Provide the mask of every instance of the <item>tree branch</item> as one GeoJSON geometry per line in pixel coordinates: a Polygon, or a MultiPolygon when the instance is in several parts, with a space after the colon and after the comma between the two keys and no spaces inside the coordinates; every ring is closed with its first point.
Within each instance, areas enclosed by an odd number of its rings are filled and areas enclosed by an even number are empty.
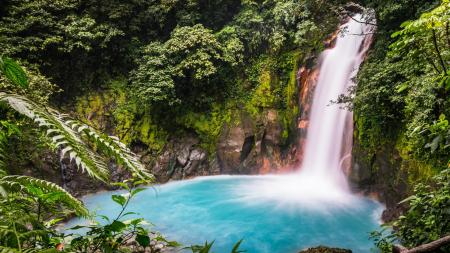
{"type": "MultiPolygon", "coordinates": [[[[440,72],[440,70],[439,70],[434,62],[431,57],[428,56],[425,50],[420,50],[419,53],[423,55],[430,65],[432,65],[433,68],[436,72],[438,75],[440,72]]],[[[420,48],[420,46],[416,43],[418,42],[413,42],[415,47],[420,48]]]]}
{"type": "Polygon", "coordinates": [[[410,249],[408,249],[400,245],[395,245],[393,249],[393,253],[420,253],[433,252],[438,249],[445,245],[450,244],[450,235],[444,237],[429,243],[421,245],[417,247],[410,249]]]}
{"type": "Polygon", "coordinates": [[[378,24],[367,21],[361,21],[356,19],[348,13],[345,14],[353,20],[359,23],[364,24],[372,25],[373,26],[378,26],[376,25],[378,24]]]}
{"type": "Polygon", "coordinates": [[[450,37],[449,26],[450,22],[447,22],[446,25],[446,35],[448,47],[450,48],[450,37]]]}
{"type": "Polygon", "coordinates": [[[377,34],[376,32],[371,32],[367,33],[358,33],[360,34],[356,33],[350,33],[347,35],[359,36],[363,36],[377,34]]]}
{"type": "Polygon", "coordinates": [[[431,31],[432,31],[433,39],[433,44],[435,48],[436,52],[438,56],[439,60],[440,63],[444,73],[448,72],[447,71],[446,68],[445,64],[446,65],[443,59],[438,45],[436,33],[434,28],[432,28],[431,31]]]}

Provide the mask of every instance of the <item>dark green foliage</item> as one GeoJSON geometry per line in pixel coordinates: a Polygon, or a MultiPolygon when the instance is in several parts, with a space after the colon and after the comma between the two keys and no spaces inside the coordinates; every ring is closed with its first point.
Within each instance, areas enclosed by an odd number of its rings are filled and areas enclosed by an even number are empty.
{"type": "Polygon", "coordinates": [[[393,224],[396,228],[396,234],[408,248],[436,240],[447,235],[450,230],[449,210],[450,196],[450,188],[448,183],[450,179],[449,169],[445,170],[435,177],[433,181],[434,185],[430,186],[419,184],[415,187],[415,194],[411,197],[407,199],[411,208],[393,224]]]}
{"type": "Polygon", "coordinates": [[[88,212],[87,211],[81,202],[72,196],[61,187],[53,183],[47,181],[26,176],[5,176],[0,179],[0,185],[8,192],[19,192],[37,199],[42,203],[39,204],[56,204],[65,206],[69,210],[71,210],[78,215],[87,216],[88,212]]]}
{"type": "Polygon", "coordinates": [[[143,53],[143,58],[138,61],[139,67],[133,74],[131,79],[134,89],[136,89],[136,99],[147,104],[162,103],[171,105],[183,102],[195,103],[195,101],[202,102],[209,96],[214,96],[213,91],[220,92],[218,79],[214,80],[227,64],[235,65],[239,63],[238,58],[240,52],[220,43],[210,30],[200,25],[190,26],[176,28],[171,35],[170,39],[163,44],[154,42],[145,47],[143,53]],[[233,50],[233,53],[229,53],[228,50],[233,50]]]}
{"type": "MultiPolygon", "coordinates": [[[[126,88],[126,99],[140,105],[129,114],[136,118],[149,118],[155,127],[171,135],[175,131],[190,129],[189,125],[182,125],[184,115],[195,114],[210,114],[216,107],[226,107],[230,104],[237,106],[254,91],[254,84],[247,86],[250,77],[245,74],[262,54],[281,59],[287,52],[300,51],[302,57],[322,48],[322,39],[336,28],[338,21],[335,10],[340,1],[297,0],[269,1],[212,1],[206,0],[142,1],[92,0],[32,1],[7,0],[1,8],[0,29],[0,46],[6,54],[20,59],[30,69],[35,70],[38,65],[41,72],[64,90],[53,97],[53,101],[65,104],[77,95],[95,88],[108,88],[112,80],[122,79],[129,80],[131,85],[126,88]]],[[[285,88],[277,86],[284,82],[274,82],[273,87],[282,102],[285,88]]],[[[127,132],[129,139],[138,139],[139,135],[127,132]]],[[[286,72],[272,74],[285,80],[286,72]]],[[[295,117],[293,110],[284,114],[295,117]]],[[[166,139],[163,135],[151,139],[166,139]]]]}
{"type": "MultiPolygon", "coordinates": [[[[63,240],[63,236],[57,233],[53,226],[57,223],[73,214],[80,216],[87,216],[88,212],[82,203],[59,186],[48,181],[27,176],[15,175],[7,175],[5,159],[7,155],[5,153],[6,140],[14,133],[18,132],[14,125],[6,121],[2,121],[2,128],[8,129],[0,135],[0,244],[2,252],[32,252],[42,249],[48,252],[55,251],[55,247],[63,240]]],[[[106,180],[107,164],[86,141],[88,140],[95,144],[101,150],[132,171],[132,175],[139,180],[132,182],[133,186],[151,181],[152,177],[132,152],[115,137],[101,136],[91,128],[74,120],[67,120],[65,115],[25,97],[12,93],[15,92],[10,90],[6,92],[0,91],[0,101],[8,104],[12,109],[34,121],[39,127],[44,129],[48,138],[61,152],[61,157],[68,153],[70,158],[81,170],[86,171],[91,177],[106,180]]],[[[15,86],[22,86],[27,78],[25,73],[18,64],[8,58],[0,69],[0,73],[15,86]],[[17,73],[24,76],[18,78],[17,73]]],[[[122,214],[128,203],[130,198],[141,190],[129,188],[125,182],[125,188],[130,190],[130,197],[126,200],[118,198],[123,208],[116,221],[109,226],[115,231],[124,233],[119,218],[127,214],[122,214]]],[[[140,227],[132,222],[134,231],[140,227]]],[[[107,249],[110,245],[102,245],[102,250],[107,249]]],[[[93,253],[97,250],[94,245],[93,253]]]]}
{"type": "MultiPolygon", "coordinates": [[[[419,179],[424,181],[412,186],[414,195],[401,202],[409,205],[409,209],[398,219],[381,230],[371,233],[376,245],[384,252],[392,252],[392,244],[398,242],[410,248],[439,239],[450,232],[448,211],[450,206],[449,178],[450,154],[450,131],[447,118],[449,114],[450,99],[447,84],[450,50],[449,40],[450,4],[448,0],[438,2],[406,1],[375,1],[386,5],[377,7],[379,22],[379,34],[373,51],[359,74],[354,106],[360,141],[366,149],[375,152],[386,142],[396,142],[396,147],[403,159],[413,161],[409,164],[420,164],[416,167],[412,166],[404,168],[409,175],[416,173],[427,175],[426,169],[431,167],[435,176],[427,183],[424,178],[419,179]],[[400,30],[390,35],[398,25],[400,30]],[[424,8],[428,10],[420,15],[424,8]],[[428,9],[433,5],[435,9],[428,9]]],[[[447,252],[449,248],[442,248],[440,252],[447,252]]]]}
{"type": "Polygon", "coordinates": [[[430,152],[428,144],[432,142],[430,135],[422,128],[430,125],[442,115],[446,116],[450,114],[449,108],[450,102],[446,85],[448,76],[447,71],[450,58],[450,50],[448,43],[449,1],[443,1],[439,7],[423,14],[416,20],[404,22],[401,26],[401,30],[390,36],[384,33],[392,31],[393,27],[384,22],[387,17],[384,11],[398,13],[394,17],[401,20],[404,14],[395,12],[406,8],[409,12],[420,11],[426,5],[420,6],[414,4],[410,6],[405,3],[389,3],[387,7],[380,7],[378,14],[380,19],[379,32],[374,49],[358,76],[358,86],[355,91],[354,108],[359,135],[359,139],[362,144],[373,151],[381,144],[387,141],[402,139],[399,146],[402,154],[410,156],[439,168],[445,168],[450,159],[448,148],[442,145],[440,151],[430,152]],[[389,51],[385,50],[389,44],[389,51]]]}
{"type": "MultiPolygon", "coordinates": [[[[409,208],[404,215],[400,216],[400,218],[387,226],[383,230],[372,232],[371,237],[375,239],[376,246],[384,252],[392,252],[392,244],[399,242],[408,248],[412,248],[422,244],[428,243],[443,237],[447,235],[450,230],[449,210],[450,200],[450,187],[448,183],[450,179],[450,169],[445,169],[433,178],[431,186],[420,183],[414,187],[414,195],[401,202],[409,203],[409,208]]],[[[449,247],[442,247],[439,252],[448,252],[449,247]]]]}
{"type": "Polygon", "coordinates": [[[133,64],[137,49],[151,41],[166,39],[177,25],[184,26],[192,26],[200,22],[207,27],[219,29],[230,19],[239,8],[239,1],[196,1],[186,0],[164,1],[142,1],[138,0],[126,1],[109,0],[95,1],[84,0],[80,1],[68,0],[56,1],[32,1],[8,0],[1,3],[0,12],[0,46],[5,54],[23,59],[35,64],[39,64],[42,71],[63,89],[65,97],[70,97],[92,87],[97,87],[118,75],[127,75],[133,64]]]}
{"type": "Polygon", "coordinates": [[[21,252],[26,249],[47,248],[53,248],[59,241],[57,232],[53,229],[54,225],[66,217],[73,213],[80,215],[87,215],[87,211],[81,202],[76,199],[60,187],[55,184],[42,180],[24,176],[4,176],[0,178],[0,184],[5,190],[4,196],[0,196],[0,246],[17,250],[17,252],[21,252]]]}
{"type": "MultiPolygon", "coordinates": [[[[88,231],[82,235],[72,234],[70,244],[66,249],[69,252],[113,252],[127,252],[130,242],[133,238],[139,245],[143,249],[149,248],[153,252],[158,252],[154,245],[150,244],[151,239],[149,235],[148,223],[140,218],[128,218],[132,215],[136,215],[136,213],[126,212],[127,207],[134,196],[146,188],[139,188],[139,184],[148,183],[148,181],[136,180],[128,180],[115,184],[126,190],[126,194],[112,196],[113,201],[120,205],[121,209],[115,218],[111,219],[105,216],[96,217],[105,221],[101,224],[94,220],[92,225],[82,226],[76,226],[71,230],[87,229],[88,231]]],[[[168,242],[172,247],[178,244],[166,240],[159,235],[152,240],[168,242]]]]}

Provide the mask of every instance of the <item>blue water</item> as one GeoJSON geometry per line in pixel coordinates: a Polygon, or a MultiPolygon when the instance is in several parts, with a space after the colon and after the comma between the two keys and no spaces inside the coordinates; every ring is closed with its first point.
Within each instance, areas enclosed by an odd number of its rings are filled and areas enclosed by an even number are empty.
{"type": "MultiPolygon", "coordinates": [[[[210,177],[171,183],[153,187],[137,195],[131,203],[129,211],[136,212],[155,225],[152,229],[162,232],[169,240],[175,240],[185,245],[200,244],[206,240],[210,241],[215,240],[213,250],[217,253],[229,253],[233,244],[243,238],[242,248],[252,253],[293,253],[308,247],[322,245],[347,248],[351,249],[355,252],[370,252],[374,245],[368,238],[368,233],[379,226],[378,220],[383,206],[370,199],[352,196],[350,200],[318,203],[312,208],[301,202],[280,196],[280,201],[269,198],[264,198],[264,193],[258,200],[257,194],[260,190],[256,187],[250,198],[247,194],[251,189],[252,185],[256,185],[262,180],[273,180],[268,177],[254,176],[256,177],[210,177]]],[[[94,211],[98,214],[113,216],[117,214],[119,207],[111,199],[111,195],[118,192],[104,192],[85,197],[83,200],[89,209],[94,211]]],[[[76,219],[69,222],[68,227],[83,222],[76,219]]]]}

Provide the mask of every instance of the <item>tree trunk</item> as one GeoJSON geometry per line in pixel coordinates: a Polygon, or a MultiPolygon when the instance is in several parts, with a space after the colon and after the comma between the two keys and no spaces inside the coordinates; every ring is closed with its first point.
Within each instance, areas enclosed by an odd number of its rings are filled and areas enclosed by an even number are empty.
{"type": "Polygon", "coordinates": [[[450,244],[450,235],[444,237],[429,243],[421,245],[417,247],[410,249],[408,249],[400,245],[395,245],[393,249],[393,253],[420,253],[433,252],[443,246],[450,244]]]}

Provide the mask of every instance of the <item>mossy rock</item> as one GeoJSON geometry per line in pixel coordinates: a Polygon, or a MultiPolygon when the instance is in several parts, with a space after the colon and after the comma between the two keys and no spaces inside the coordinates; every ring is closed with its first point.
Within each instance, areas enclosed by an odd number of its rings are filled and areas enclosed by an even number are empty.
{"type": "Polygon", "coordinates": [[[301,253],[352,253],[352,251],[347,249],[331,248],[326,247],[322,246],[318,246],[320,247],[310,248],[309,248],[305,250],[298,252],[301,253]]]}

